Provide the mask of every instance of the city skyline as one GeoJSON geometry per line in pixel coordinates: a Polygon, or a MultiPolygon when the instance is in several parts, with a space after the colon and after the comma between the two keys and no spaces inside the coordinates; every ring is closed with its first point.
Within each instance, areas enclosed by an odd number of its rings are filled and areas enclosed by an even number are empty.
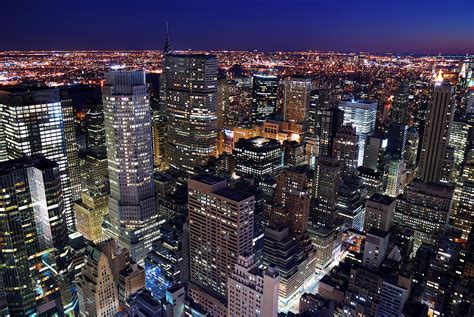
{"type": "Polygon", "coordinates": [[[443,1],[402,1],[381,3],[372,0],[332,2],[325,0],[310,1],[300,0],[290,2],[282,0],[272,1],[241,1],[236,4],[223,4],[213,0],[203,3],[185,0],[175,3],[171,1],[143,1],[139,5],[121,1],[93,3],[88,6],[82,3],[50,1],[46,4],[27,0],[13,3],[5,3],[0,16],[7,27],[0,34],[4,40],[0,44],[0,50],[130,50],[161,49],[166,35],[166,23],[169,23],[173,49],[242,50],[277,51],[310,50],[352,52],[380,52],[430,54],[459,54],[474,53],[474,27],[468,22],[473,19],[474,4],[466,0],[455,0],[447,4],[443,1]]]}
{"type": "Polygon", "coordinates": [[[105,317],[474,317],[474,29],[474,0],[355,0],[151,1],[42,1],[20,0],[0,6],[0,105],[0,316],[105,317]]]}

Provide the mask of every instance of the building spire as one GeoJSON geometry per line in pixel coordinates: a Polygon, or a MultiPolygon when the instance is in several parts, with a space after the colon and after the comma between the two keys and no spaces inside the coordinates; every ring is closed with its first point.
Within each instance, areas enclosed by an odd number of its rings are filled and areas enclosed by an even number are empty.
{"type": "Polygon", "coordinates": [[[166,22],[166,38],[164,47],[163,51],[163,55],[167,55],[171,53],[171,50],[169,38],[169,31],[168,22],[166,22]]]}

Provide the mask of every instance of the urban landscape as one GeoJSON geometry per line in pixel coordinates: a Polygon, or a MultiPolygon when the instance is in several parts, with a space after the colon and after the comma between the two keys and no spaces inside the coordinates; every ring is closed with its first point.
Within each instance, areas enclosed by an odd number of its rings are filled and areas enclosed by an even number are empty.
{"type": "MultiPolygon", "coordinates": [[[[383,40],[378,36],[361,51],[347,43],[347,49],[287,49],[270,49],[262,36],[262,49],[248,49],[245,43],[261,33],[249,34],[247,40],[236,37],[241,49],[187,49],[180,38],[191,26],[185,22],[154,21],[154,31],[164,40],[154,49],[70,49],[67,44],[37,48],[16,33],[0,46],[0,316],[167,317],[361,317],[474,316],[474,26],[474,4],[466,4],[472,11],[466,46],[455,46],[451,40],[442,52],[405,49],[408,53],[392,53],[377,44],[383,40]]],[[[182,9],[191,22],[200,8],[182,9]]],[[[299,23],[290,9],[287,23],[299,23]]],[[[106,33],[120,32],[118,26],[106,28],[106,33]]],[[[370,14],[379,13],[388,8],[374,7],[370,14]]],[[[453,22],[446,21],[446,32],[450,33],[453,22]]],[[[318,8],[333,5],[318,0],[318,8]]],[[[12,4],[9,20],[16,20],[12,4]]],[[[224,30],[230,27],[218,18],[224,30]]],[[[209,20],[196,28],[210,26],[209,20]]]]}

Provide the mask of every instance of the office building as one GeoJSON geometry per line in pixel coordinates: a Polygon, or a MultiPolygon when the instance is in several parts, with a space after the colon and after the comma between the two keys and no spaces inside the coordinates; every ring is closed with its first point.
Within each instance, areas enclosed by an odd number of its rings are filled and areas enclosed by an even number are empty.
{"type": "Polygon", "coordinates": [[[105,239],[102,228],[104,218],[108,213],[108,203],[109,187],[107,163],[107,156],[105,146],[99,146],[95,147],[90,147],[80,154],[80,159],[83,161],[82,166],[82,187],[81,200],[74,203],[74,208],[76,215],[76,228],[86,239],[95,243],[99,243],[105,239]]]}
{"type": "Polygon", "coordinates": [[[318,160],[315,183],[316,187],[316,217],[315,221],[320,225],[331,227],[335,224],[337,216],[337,199],[339,188],[341,184],[342,167],[336,158],[330,157],[320,156],[318,160]]]}
{"type": "Polygon", "coordinates": [[[136,263],[130,263],[130,265],[123,269],[120,273],[118,287],[118,292],[119,304],[122,308],[125,307],[126,302],[130,296],[145,287],[145,271],[141,266],[136,263]]]}
{"type": "Polygon", "coordinates": [[[356,130],[359,144],[358,163],[357,167],[363,165],[365,146],[367,138],[374,133],[376,120],[377,108],[377,102],[361,101],[356,101],[345,101],[340,103],[339,108],[340,110],[344,111],[344,124],[350,123],[356,130]]]}
{"type": "Polygon", "coordinates": [[[88,147],[91,147],[105,145],[106,141],[105,133],[103,108],[102,105],[93,105],[87,111],[85,120],[86,122],[86,133],[87,141],[86,143],[88,147]]]}
{"type": "Polygon", "coordinates": [[[71,198],[73,202],[79,200],[81,195],[80,162],[78,156],[78,146],[76,140],[75,117],[72,99],[69,98],[67,91],[61,91],[61,107],[63,115],[64,131],[66,146],[66,150],[68,170],[71,186],[71,198]]]}
{"type": "Polygon", "coordinates": [[[264,235],[263,264],[268,267],[274,265],[278,271],[280,276],[279,297],[280,304],[285,304],[296,294],[300,291],[306,282],[314,276],[316,261],[316,253],[313,248],[310,241],[304,237],[300,241],[293,235],[291,235],[288,227],[276,227],[266,226],[264,235]]]}
{"type": "Polygon", "coordinates": [[[80,316],[113,316],[118,312],[119,306],[119,301],[117,285],[115,283],[109,258],[98,247],[91,245],[87,245],[84,257],[84,265],[82,268],[82,273],[78,283],[79,302],[80,310],[80,316]]]}
{"type": "Polygon", "coordinates": [[[407,131],[406,145],[404,158],[405,160],[407,169],[412,170],[416,167],[417,163],[418,155],[419,141],[419,137],[418,132],[415,127],[410,127],[407,131]]]}
{"type": "Polygon", "coordinates": [[[401,83],[396,92],[394,96],[393,102],[391,107],[390,118],[390,124],[407,125],[408,123],[408,111],[410,94],[409,87],[406,83],[401,83]]]}
{"type": "MultiPolygon", "coordinates": [[[[5,125],[3,115],[0,115],[0,162],[7,160],[8,160],[8,155],[6,145],[5,125]]],[[[6,106],[0,102],[0,113],[2,113],[3,114],[6,110],[6,106]]]]}
{"type": "Polygon", "coordinates": [[[343,124],[344,122],[344,112],[339,109],[335,108],[325,109],[327,108],[322,108],[317,110],[317,126],[316,131],[318,142],[318,155],[328,156],[332,155],[333,149],[333,144],[335,137],[336,133],[343,124]]]}
{"type": "Polygon", "coordinates": [[[161,235],[160,239],[154,242],[153,249],[147,256],[145,260],[146,287],[151,293],[154,298],[160,299],[166,296],[166,290],[177,285],[186,280],[182,247],[182,237],[183,233],[174,228],[164,225],[160,230],[161,235]]]}
{"type": "Polygon", "coordinates": [[[365,210],[363,207],[363,202],[365,195],[365,190],[362,179],[357,177],[351,177],[353,178],[346,177],[338,189],[336,202],[337,210],[336,223],[342,230],[350,228],[362,231],[364,227],[365,210]]]}
{"type": "Polygon", "coordinates": [[[297,166],[304,165],[305,163],[304,145],[301,143],[296,142],[298,141],[290,141],[286,140],[283,142],[284,158],[284,165],[287,166],[297,166]]]}
{"type": "MultiPolygon", "coordinates": [[[[233,267],[238,261],[238,256],[245,253],[251,254],[253,250],[254,207],[255,201],[254,196],[231,189],[228,185],[227,181],[209,176],[197,176],[189,179],[188,183],[189,235],[190,265],[190,281],[204,291],[221,301],[227,299],[227,280],[233,272],[233,267]]],[[[197,303],[202,304],[195,296],[197,303]]],[[[202,294],[201,290],[194,293],[202,294]]],[[[208,306],[203,307],[208,310],[208,306]]]]}
{"type": "Polygon", "coordinates": [[[264,270],[258,268],[256,264],[253,256],[240,255],[233,273],[228,280],[228,294],[229,299],[228,304],[228,316],[236,317],[238,316],[277,317],[278,313],[278,303],[279,277],[279,273],[274,267],[270,267],[264,270]]]}
{"type": "Polygon", "coordinates": [[[469,235],[471,228],[474,215],[473,209],[474,203],[474,151],[472,148],[468,153],[462,171],[460,181],[456,186],[454,194],[452,215],[450,221],[454,226],[462,231],[462,238],[467,239],[469,235]]]}
{"type": "Polygon", "coordinates": [[[434,245],[439,235],[445,231],[448,222],[453,194],[453,188],[449,186],[445,185],[430,183],[424,183],[419,180],[413,180],[407,187],[404,194],[397,197],[397,205],[394,216],[393,225],[402,228],[407,228],[413,230],[415,234],[414,247],[415,251],[423,243],[434,245]]]}
{"type": "Polygon", "coordinates": [[[375,193],[383,193],[384,181],[383,173],[379,171],[378,173],[373,170],[362,166],[357,169],[358,173],[358,177],[361,178],[366,189],[366,194],[365,198],[369,198],[371,196],[375,193]]]}
{"type": "Polygon", "coordinates": [[[168,118],[167,125],[167,143],[166,154],[171,168],[191,175],[197,173],[196,168],[206,166],[210,157],[216,156],[218,135],[217,130],[217,61],[215,56],[209,55],[184,55],[171,54],[164,57],[164,75],[166,79],[166,110],[168,118]]]}
{"type": "Polygon", "coordinates": [[[321,227],[310,226],[308,231],[314,248],[316,252],[316,257],[315,261],[316,265],[316,268],[321,270],[327,267],[333,260],[336,254],[338,254],[340,247],[340,238],[337,230],[333,228],[321,227]]]}
{"type": "Polygon", "coordinates": [[[386,185],[385,194],[390,196],[395,197],[402,193],[406,183],[406,168],[405,161],[400,158],[390,158],[387,164],[387,169],[385,177],[386,177],[386,185]]]}
{"type": "Polygon", "coordinates": [[[373,136],[369,136],[366,141],[363,162],[362,167],[370,169],[376,172],[381,171],[379,172],[384,173],[385,169],[385,165],[387,144],[387,139],[385,138],[373,136]]]}
{"type": "Polygon", "coordinates": [[[277,140],[258,137],[247,139],[241,139],[235,143],[233,153],[235,160],[235,173],[240,176],[257,177],[257,178],[267,174],[277,176],[283,165],[283,154],[280,143],[277,140]]]}
{"type": "Polygon", "coordinates": [[[300,124],[307,124],[308,118],[310,94],[311,90],[311,79],[307,77],[294,76],[284,78],[283,87],[283,115],[284,121],[300,124]]]}
{"type": "Polygon", "coordinates": [[[58,164],[41,156],[16,159],[0,163],[0,222],[0,250],[2,261],[0,269],[2,292],[5,297],[9,313],[13,316],[27,316],[39,314],[58,314],[64,312],[70,313],[77,309],[77,299],[72,282],[71,270],[69,270],[71,249],[69,245],[68,232],[64,208],[64,198],[61,185],[61,171],[58,164]]]}
{"type": "Polygon", "coordinates": [[[366,237],[364,249],[363,262],[363,266],[375,270],[377,270],[385,259],[387,252],[389,240],[389,232],[387,232],[373,227],[368,230],[366,237]]]}
{"type": "Polygon", "coordinates": [[[141,263],[151,247],[152,241],[157,239],[157,215],[153,177],[152,147],[150,107],[144,71],[129,72],[125,71],[114,71],[106,74],[103,92],[104,115],[107,144],[108,167],[110,184],[109,215],[104,224],[107,236],[116,240],[120,246],[128,248],[131,252],[134,260],[141,263]]]}
{"type": "Polygon", "coordinates": [[[73,207],[73,195],[71,174],[76,174],[69,171],[68,156],[73,148],[70,131],[71,117],[64,118],[65,114],[70,114],[70,104],[66,105],[69,109],[64,113],[59,90],[55,89],[39,89],[24,91],[0,91],[0,103],[4,105],[3,120],[7,155],[9,159],[40,154],[58,163],[61,174],[61,181],[63,189],[66,218],[69,230],[74,230],[75,226],[73,207]],[[68,137],[66,137],[66,124],[68,128],[68,137]]]}
{"type": "Polygon", "coordinates": [[[459,180],[461,176],[464,160],[465,162],[468,147],[469,145],[469,135],[473,128],[473,123],[466,121],[454,121],[452,124],[452,128],[449,137],[449,144],[454,150],[454,168],[452,172],[452,180],[455,182],[459,180]]]}
{"type": "Polygon", "coordinates": [[[367,231],[371,228],[374,228],[388,232],[390,231],[393,216],[396,206],[396,199],[392,197],[385,195],[374,193],[365,203],[365,231],[367,231]]]}
{"type": "Polygon", "coordinates": [[[437,183],[442,182],[447,183],[449,178],[448,176],[451,171],[449,169],[449,158],[447,154],[449,139],[454,113],[454,104],[452,100],[453,89],[449,81],[445,80],[441,77],[436,80],[433,90],[433,95],[431,103],[429,107],[424,131],[418,170],[419,170],[419,177],[426,182],[433,182],[437,183]]]}
{"type": "Polygon", "coordinates": [[[153,149],[153,158],[154,166],[157,170],[161,171],[165,170],[169,167],[166,150],[166,137],[167,125],[166,118],[158,113],[154,113],[152,121],[152,127],[153,149]]]}
{"type": "Polygon", "coordinates": [[[263,122],[268,116],[276,111],[277,100],[278,78],[275,76],[262,74],[262,75],[253,75],[252,96],[252,122],[263,122]]]}
{"type": "Polygon", "coordinates": [[[290,233],[300,235],[307,231],[310,203],[310,194],[308,184],[308,178],[304,169],[292,168],[290,169],[284,170],[278,175],[274,200],[274,204],[272,204],[271,216],[267,220],[275,226],[288,226],[290,229],[290,233]]]}
{"type": "Polygon", "coordinates": [[[342,165],[344,176],[353,175],[357,167],[358,157],[358,137],[356,133],[356,129],[349,124],[343,126],[336,132],[335,137],[333,141],[333,147],[332,156],[338,159],[338,160],[342,165]]]}
{"type": "Polygon", "coordinates": [[[403,158],[406,145],[407,132],[408,126],[403,124],[399,124],[391,123],[388,129],[387,138],[387,147],[386,151],[393,157],[399,158],[403,158]]]}

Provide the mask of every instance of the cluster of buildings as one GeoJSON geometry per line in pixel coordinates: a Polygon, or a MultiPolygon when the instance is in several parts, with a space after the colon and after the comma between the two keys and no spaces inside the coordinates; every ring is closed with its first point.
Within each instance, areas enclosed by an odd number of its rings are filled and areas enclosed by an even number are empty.
{"type": "Polygon", "coordinates": [[[468,316],[473,314],[474,240],[473,222],[474,200],[474,59],[458,59],[455,68],[413,81],[377,83],[353,79],[326,82],[305,73],[282,75],[269,66],[258,69],[236,65],[221,67],[215,54],[172,52],[168,40],[163,51],[161,75],[150,82],[144,71],[114,69],[105,74],[100,100],[88,105],[83,118],[77,122],[68,88],[14,87],[0,90],[0,314],[18,316],[233,316],[468,316]]]}

